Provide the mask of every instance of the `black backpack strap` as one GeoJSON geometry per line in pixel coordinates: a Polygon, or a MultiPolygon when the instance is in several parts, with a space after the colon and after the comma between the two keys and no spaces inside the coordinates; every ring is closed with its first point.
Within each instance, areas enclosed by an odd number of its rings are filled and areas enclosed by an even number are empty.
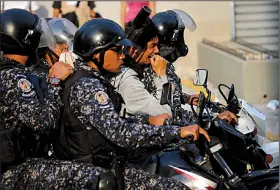
{"type": "MultiPolygon", "coordinates": [[[[77,70],[72,77],[68,79],[65,83],[63,94],[63,103],[69,105],[69,99],[71,87],[75,84],[76,81],[83,77],[90,77],[99,79],[101,83],[107,86],[108,86],[109,82],[102,78],[94,75],[85,70],[77,70]]],[[[125,163],[126,165],[127,157],[123,155],[126,155],[123,151],[122,149],[119,149],[115,158],[113,161],[112,165],[114,170],[115,170],[115,176],[117,181],[118,187],[118,189],[124,189],[124,178],[123,174],[125,163]]],[[[65,136],[63,138],[59,137],[63,144],[63,146],[66,146],[67,148],[67,142],[65,136]]],[[[62,132],[65,132],[62,130],[65,130],[63,125],[61,125],[62,129],[61,127],[62,132]]],[[[118,148],[112,144],[111,145],[116,148],[118,148]]],[[[106,159],[106,157],[102,158],[105,159],[106,159]]],[[[94,155],[97,156],[98,158],[98,155],[94,155]]],[[[95,151],[98,152],[98,151],[99,150],[95,151]]]]}
{"type": "MultiPolygon", "coordinates": [[[[70,155],[68,149],[68,144],[66,138],[66,130],[67,130],[64,125],[65,111],[64,107],[61,107],[61,112],[60,117],[57,124],[57,129],[53,131],[53,143],[54,147],[55,155],[59,159],[70,159],[70,155]]],[[[74,74],[65,81],[64,85],[62,98],[64,105],[69,105],[69,99],[71,88],[75,83],[75,82],[81,78],[86,77],[93,76],[88,71],[84,70],[79,70],[75,72],[74,73],[74,74]]]]}
{"type": "Polygon", "coordinates": [[[70,97],[70,92],[71,88],[75,83],[77,81],[81,78],[86,77],[96,77],[94,76],[87,71],[85,70],[79,70],[75,72],[74,75],[73,75],[69,78],[68,78],[64,84],[63,95],[63,101],[64,103],[68,103],[69,95],[70,97]]]}
{"type": "Polygon", "coordinates": [[[19,67],[24,67],[20,65],[19,64],[11,63],[5,63],[1,58],[0,61],[0,70],[8,69],[17,67],[21,68],[19,67]]]}

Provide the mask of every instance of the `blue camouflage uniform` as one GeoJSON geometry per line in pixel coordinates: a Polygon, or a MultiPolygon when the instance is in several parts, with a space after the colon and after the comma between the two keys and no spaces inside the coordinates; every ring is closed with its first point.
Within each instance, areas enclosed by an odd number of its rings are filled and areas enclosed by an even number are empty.
{"type": "MultiPolygon", "coordinates": [[[[106,92],[106,88],[97,78],[89,77],[83,77],[78,80],[71,88],[69,100],[71,109],[83,124],[87,131],[94,127],[106,138],[118,146],[128,148],[149,147],[157,146],[158,147],[163,147],[174,141],[177,142],[179,139],[180,127],[176,126],[163,126],[157,127],[143,124],[145,117],[137,116],[131,117],[126,120],[120,118],[116,112],[112,103],[106,92]]],[[[13,187],[16,185],[25,189],[45,189],[49,188],[54,189],[94,189],[94,185],[99,175],[108,171],[109,169],[100,168],[84,163],[74,163],[67,161],[32,159],[23,164],[11,171],[6,172],[3,178],[3,182],[7,185],[13,187]]],[[[189,189],[184,185],[171,178],[163,178],[159,176],[150,174],[134,167],[131,165],[127,165],[124,170],[124,180],[126,189],[189,189]]],[[[83,63],[76,64],[75,70],[88,70],[92,75],[105,79],[97,71],[83,63]]]]}
{"type": "MultiPolygon", "coordinates": [[[[181,80],[178,76],[175,71],[175,67],[170,63],[168,63],[166,71],[168,82],[172,84],[172,98],[171,103],[172,101],[171,107],[172,115],[175,116],[179,114],[183,119],[184,117],[186,123],[192,123],[196,121],[195,117],[191,111],[184,110],[180,105],[185,103],[182,100],[182,95],[184,95],[182,88],[181,80]]],[[[144,77],[143,77],[142,81],[144,84],[146,89],[152,94],[156,97],[157,89],[154,81],[157,76],[153,69],[151,65],[150,65],[146,67],[145,66],[143,73],[144,77]]],[[[175,122],[179,122],[182,120],[178,117],[174,117],[173,119],[175,122]]]]}
{"type": "Polygon", "coordinates": [[[41,58],[39,63],[33,66],[31,67],[33,68],[29,68],[32,70],[33,74],[37,75],[38,76],[47,80],[50,67],[47,61],[43,58],[41,58]]]}
{"type": "Polygon", "coordinates": [[[1,79],[0,92],[1,130],[1,157],[1,173],[5,172],[6,170],[19,164],[25,161],[25,158],[37,156],[47,156],[47,151],[44,150],[48,145],[48,137],[50,133],[55,127],[62,103],[60,96],[61,91],[61,87],[55,87],[47,84],[45,80],[41,80],[38,76],[32,74],[25,66],[14,60],[11,59],[5,58],[1,58],[1,69],[0,73],[1,79]]]}
{"type": "MultiPolygon", "coordinates": [[[[113,143],[121,147],[127,147],[132,148],[156,146],[163,147],[169,144],[172,140],[179,141],[180,130],[180,126],[163,126],[157,127],[140,123],[141,122],[128,122],[128,120],[133,121],[129,117],[127,120],[121,119],[114,109],[114,107],[106,92],[106,87],[96,78],[84,77],[80,79],[72,86],[70,96],[70,104],[71,108],[75,114],[84,125],[87,128],[95,127],[102,134],[113,143]]],[[[100,73],[94,70],[93,68],[83,63],[81,65],[77,64],[75,70],[80,69],[88,70],[92,74],[98,77],[103,78],[100,73]]]]}
{"type": "Polygon", "coordinates": [[[38,89],[36,81],[36,77],[32,76],[30,71],[23,65],[11,59],[3,58],[4,63],[17,65],[17,67],[1,69],[1,82],[0,80],[1,85],[0,89],[1,111],[4,117],[1,120],[1,124],[4,128],[14,130],[20,132],[22,128],[30,128],[34,131],[39,133],[43,133],[48,132],[55,127],[55,123],[60,111],[59,107],[63,104],[60,97],[61,87],[55,87],[47,84],[47,87],[44,98],[38,96],[37,91],[43,89],[38,89]]]}
{"type": "MultiPolygon", "coordinates": [[[[30,159],[16,168],[6,172],[3,177],[2,183],[9,187],[16,187],[17,189],[30,190],[36,189],[40,190],[53,189],[65,190],[72,189],[95,190],[98,183],[99,176],[109,171],[99,167],[95,167],[91,164],[83,163],[76,163],[68,161],[35,159],[30,159]]],[[[148,190],[177,189],[184,190],[188,188],[172,179],[168,178],[163,178],[159,176],[150,174],[131,167],[125,169],[124,173],[125,175],[125,179],[126,189],[141,190],[148,190]]]]}
{"type": "MultiPolygon", "coordinates": [[[[121,119],[115,110],[110,98],[106,93],[107,89],[100,81],[98,78],[88,77],[83,77],[77,81],[71,88],[69,100],[70,106],[73,112],[83,124],[85,128],[89,130],[94,127],[106,138],[119,147],[134,149],[141,147],[163,147],[174,141],[178,141],[179,139],[180,127],[176,126],[161,126],[157,127],[148,125],[141,123],[141,119],[137,118],[135,123],[135,117],[129,118],[127,120],[121,119]]],[[[161,177],[151,175],[143,171],[128,166],[125,170],[125,184],[127,189],[135,189],[135,185],[146,189],[184,189],[184,185],[172,179],[164,179],[163,181],[161,177]],[[152,183],[147,183],[147,179],[149,179],[152,183]]],[[[88,71],[93,75],[104,79],[103,76],[85,63],[79,62],[76,66],[75,70],[83,69],[88,71]]]]}

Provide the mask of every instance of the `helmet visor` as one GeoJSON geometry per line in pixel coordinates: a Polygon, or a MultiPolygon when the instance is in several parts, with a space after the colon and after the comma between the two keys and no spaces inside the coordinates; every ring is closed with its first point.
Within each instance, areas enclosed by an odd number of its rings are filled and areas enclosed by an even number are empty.
{"type": "Polygon", "coordinates": [[[53,19],[52,19],[48,22],[54,34],[56,41],[56,43],[61,44],[66,44],[70,47],[72,47],[74,36],[78,29],[73,23],[68,20],[64,18],[55,18],[53,19]]]}
{"type": "Polygon", "coordinates": [[[176,13],[176,17],[177,17],[179,23],[179,27],[183,28],[187,28],[188,30],[192,32],[196,30],[196,25],[194,21],[190,15],[189,15],[185,12],[181,10],[177,9],[173,9],[172,11],[176,13]]]}
{"type": "Polygon", "coordinates": [[[55,48],[56,43],[55,42],[55,38],[51,29],[48,24],[48,23],[45,18],[40,18],[40,19],[36,27],[35,26],[35,30],[40,31],[42,34],[40,38],[40,41],[39,48],[42,47],[47,47],[51,49],[55,48]]]}

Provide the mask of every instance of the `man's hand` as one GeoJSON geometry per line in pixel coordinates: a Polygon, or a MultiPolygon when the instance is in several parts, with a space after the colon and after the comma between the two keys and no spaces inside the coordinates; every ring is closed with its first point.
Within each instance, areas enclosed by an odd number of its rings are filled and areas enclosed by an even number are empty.
{"type": "Polygon", "coordinates": [[[205,136],[205,137],[208,141],[209,142],[211,141],[210,137],[206,131],[202,128],[195,124],[195,125],[186,126],[181,128],[180,136],[181,138],[185,138],[189,135],[193,135],[194,139],[195,142],[198,138],[200,133],[201,134],[205,136]]]}
{"type": "Polygon", "coordinates": [[[158,55],[154,55],[151,59],[151,64],[153,69],[159,77],[160,76],[165,76],[166,74],[167,62],[168,64],[167,60],[166,60],[162,57],[158,55]]]}
{"type": "Polygon", "coordinates": [[[59,61],[61,62],[56,62],[52,67],[49,72],[49,76],[52,77],[56,77],[62,80],[63,82],[72,72],[73,74],[73,67],[68,64],[64,64],[66,63],[59,61]]]}
{"type": "Polygon", "coordinates": [[[236,115],[229,111],[227,111],[220,113],[218,116],[219,118],[223,120],[227,120],[229,122],[227,123],[232,123],[236,124],[238,123],[238,119],[236,115]]]}
{"type": "Polygon", "coordinates": [[[152,125],[158,126],[163,125],[165,120],[169,118],[172,118],[167,114],[160,114],[162,115],[153,116],[149,118],[149,123],[152,125]]]}
{"type": "Polygon", "coordinates": [[[198,99],[199,101],[198,97],[199,99],[199,94],[190,95],[186,94],[184,94],[184,99],[187,104],[191,105],[191,101],[192,102],[194,106],[197,106],[198,104],[198,99]],[[194,99],[193,102],[192,101],[192,99],[194,99]]]}

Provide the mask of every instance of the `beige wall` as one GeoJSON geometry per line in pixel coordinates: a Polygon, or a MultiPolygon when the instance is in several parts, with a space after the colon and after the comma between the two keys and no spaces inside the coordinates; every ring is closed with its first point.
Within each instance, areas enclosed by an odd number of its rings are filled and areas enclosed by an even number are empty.
{"type": "MultiPolygon", "coordinates": [[[[184,58],[179,59],[176,65],[176,69],[181,78],[184,79],[192,78],[192,75],[197,67],[197,43],[204,37],[211,40],[216,41],[226,41],[230,39],[231,35],[231,3],[229,2],[213,1],[209,2],[205,1],[203,2],[187,1],[157,1],[157,12],[161,12],[170,9],[181,9],[185,11],[192,16],[195,21],[197,25],[197,30],[193,32],[185,31],[185,40],[189,48],[189,54],[184,58]]],[[[111,19],[119,23],[120,21],[120,1],[96,1],[96,10],[100,12],[103,17],[111,19]]],[[[45,6],[48,10],[49,17],[52,13],[51,7],[52,1],[39,2],[39,3],[45,6]]]]}
{"type": "Polygon", "coordinates": [[[189,1],[185,2],[181,1],[175,1],[173,2],[159,2],[158,10],[161,11],[172,8],[179,8],[183,10],[193,17],[197,25],[197,30],[193,32],[185,31],[185,41],[189,48],[189,54],[185,57],[178,60],[176,67],[177,72],[182,79],[192,79],[195,69],[197,69],[197,43],[203,38],[210,39],[216,41],[228,41],[231,37],[231,6],[230,2],[195,2],[189,1]]]}

